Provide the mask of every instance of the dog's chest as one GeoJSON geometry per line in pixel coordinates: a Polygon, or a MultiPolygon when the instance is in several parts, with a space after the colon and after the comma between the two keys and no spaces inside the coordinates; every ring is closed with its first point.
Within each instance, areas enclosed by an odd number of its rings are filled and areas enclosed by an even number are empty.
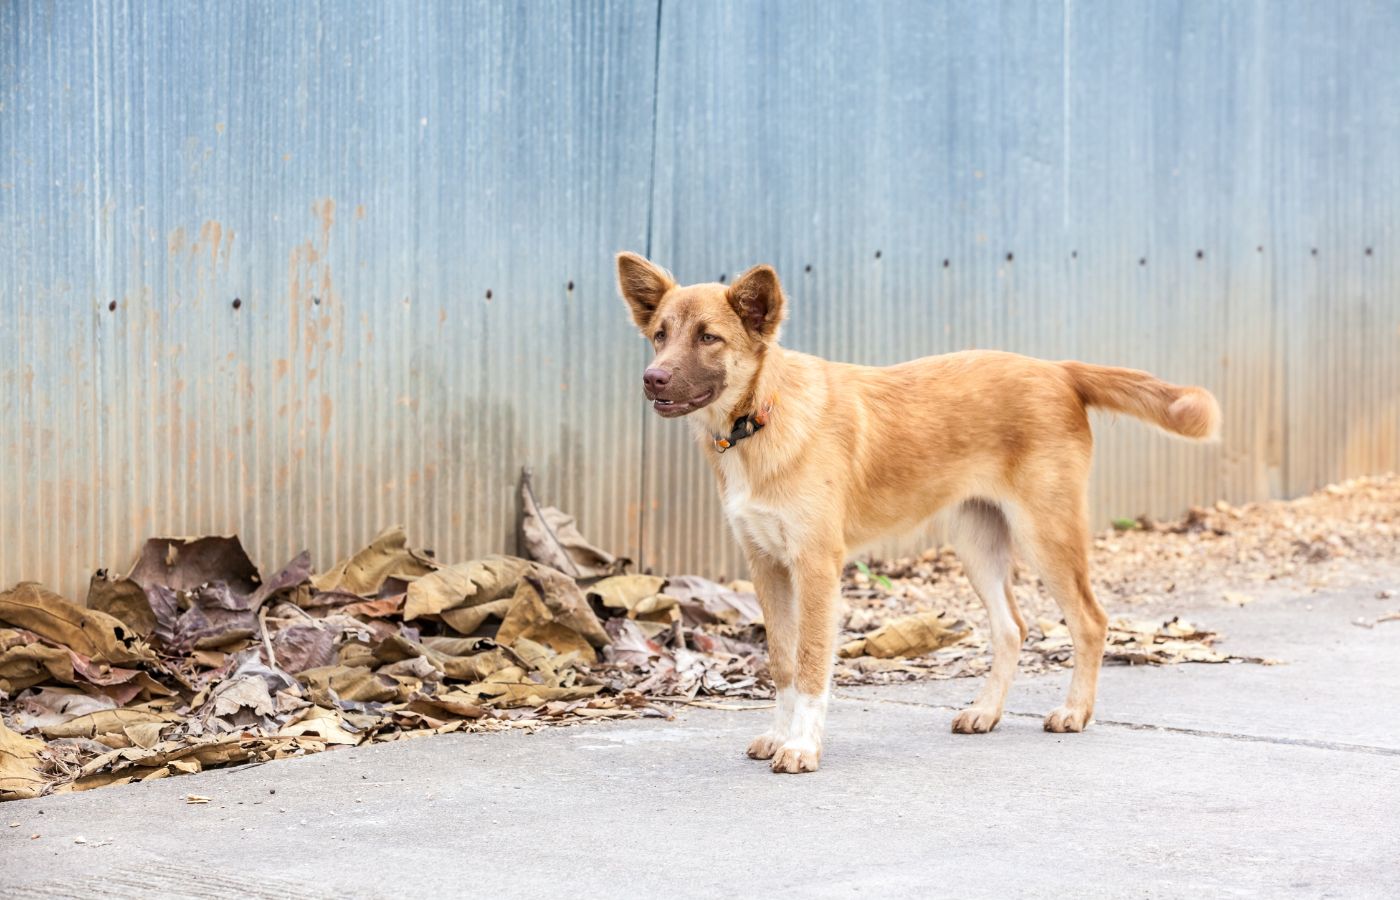
{"type": "Polygon", "coordinates": [[[736,461],[721,460],[724,473],[723,486],[723,500],[726,517],[737,538],[742,542],[750,543],[767,555],[780,561],[791,562],[795,549],[800,543],[800,521],[797,515],[783,504],[764,499],[755,495],[743,466],[736,461]]]}

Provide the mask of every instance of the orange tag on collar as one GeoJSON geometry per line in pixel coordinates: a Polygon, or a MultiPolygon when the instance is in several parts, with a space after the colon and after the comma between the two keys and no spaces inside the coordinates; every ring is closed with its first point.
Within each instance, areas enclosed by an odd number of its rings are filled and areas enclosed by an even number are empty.
{"type": "Polygon", "coordinates": [[[776,394],[772,399],[754,414],[753,418],[760,426],[766,426],[770,419],[772,411],[777,401],[776,394]]]}

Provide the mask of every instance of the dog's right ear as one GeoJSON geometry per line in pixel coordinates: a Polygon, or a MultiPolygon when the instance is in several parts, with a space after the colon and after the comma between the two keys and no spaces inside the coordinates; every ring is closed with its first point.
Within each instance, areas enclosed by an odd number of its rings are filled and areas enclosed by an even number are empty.
{"type": "Polygon", "coordinates": [[[777,273],[770,265],[759,265],[750,269],[737,279],[728,291],[729,303],[750,333],[765,341],[776,340],[779,326],[785,315],[785,299],[777,273]]]}
{"type": "Polygon", "coordinates": [[[667,291],[676,286],[671,274],[636,253],[622,252],[616,256],[619,287],[622,295],[630,307],[633,319],[639,329],[646,331],[661,300],[667,291]]]}

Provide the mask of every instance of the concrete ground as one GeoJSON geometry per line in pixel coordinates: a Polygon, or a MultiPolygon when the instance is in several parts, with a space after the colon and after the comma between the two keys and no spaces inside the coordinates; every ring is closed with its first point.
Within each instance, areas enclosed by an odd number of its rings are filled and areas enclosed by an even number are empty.
{"type": "Polygon", "coordinates": [[[1400,621],[1364,629],[1350,623],[1400,607],[1374,593],[1391,583],[1316,596],[1264,598],[1242,609],[1219,607],[1195,612],[1195,618],[1228,634],[1228,649],[1286,660],[1288,664],[1104,669],[1096,724],[1081,736],[1042,733],[1040,717],[1059,702],[1069,673],[1019,679],[999,730],[983,737],[950,734],[952,711],[973,696],[975,681],[838,690],[822,771],[811,776],[777,776],[741,754],[748,739],[763,729],[768,713],[686,709],[675,722],[650,720],[501,735],[451,735],[0,806],[0,895],[8,897],[303,897],[468,896],[602,898],[637,896],[963,897],[1400,896],[1400,621]],[[186,805],[190,792],[212,797],[209,805],[186,805]]]}

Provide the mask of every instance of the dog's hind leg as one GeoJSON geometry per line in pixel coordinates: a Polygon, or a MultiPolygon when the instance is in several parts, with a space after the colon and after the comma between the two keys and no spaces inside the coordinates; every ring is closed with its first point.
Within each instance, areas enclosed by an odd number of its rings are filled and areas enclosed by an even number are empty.
{"type": "Polygon", "coordinates": [[[796,698],[795,680],[797,663],[798,615],[790,569],[759,551],[751,549],[748,553],[750,571],[763,614],[768,648],[768,667],[777,695],[775,714],[771,728],[753,740],[747,748],[747,756],[756,759],[771,759],[788,740],[796,698]]]}
{"type": "Polygon", "coordinates": [[[952,730],[959,733],[984,733],[993,729],[1001,717],[1007,693],[1014,677],[1026,631],[1011,591],[1012,546],[1009,525],[1000,508],[986,501],[972,500],[962,504],[947,518],[949,539],[963,565],[969,580],[986,608],[989,620],[992,656],[991,671],[971,706],[959,712],[953,719],[952,730]]]}
{"type": "Polygon", "coordinates": [[[1073,498],[1057,497],[1054,502],[1042,504],[1033,518],[1028,514],[1024,523],[1016,521],[1016,537],[1026,546],[1043,582],[1061,609],[1073,643],[1073,670],[1069,692],[1065,704],[1051,712],[1044,721],[1045,730],[1055,732],[1080,732],[1091,721],[1107,632],[1107,614],[1092,593],[1089,577],[1088,552],[1090,537],[1085,499],[1081,494],[1073,498]]]}
{"type": "Polygon", "coordinates": [[[834,659],[841,568],[844,560],[844,547],[819,546],[804,551],[792,568],[798,615],[797,663],[791,722],[788,738],[773,757],[772,768],[775,772],[795,773],[816,771],[819,767],[834,659]]]}

